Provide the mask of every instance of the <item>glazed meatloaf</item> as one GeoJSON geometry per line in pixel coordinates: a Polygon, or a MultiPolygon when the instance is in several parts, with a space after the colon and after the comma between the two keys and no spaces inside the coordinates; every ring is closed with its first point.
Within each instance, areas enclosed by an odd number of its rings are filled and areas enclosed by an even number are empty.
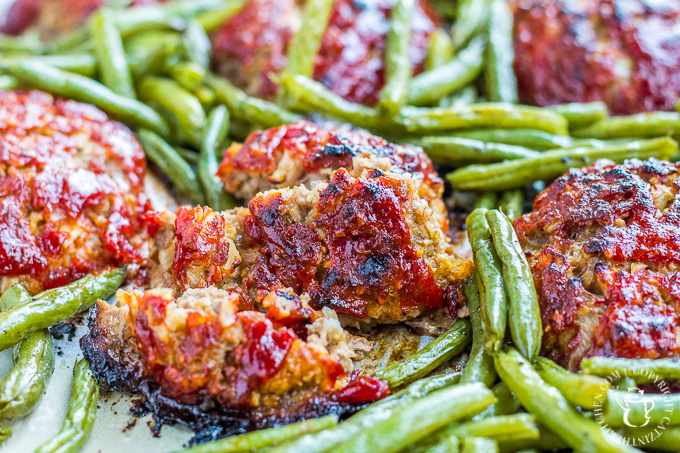
{"type": "Polygon", "coordinates": [[[679,331],[680,309],[680,184],[678,165],[654,160],[645,161],[631,160],[622,165],[600,162],[586,169],[573,170],[555,182],[535,199],[534,211],[518,219],[514,224],[531,266],[538,293],[545,330],[543,338],[543,353],[573,370],[577,369],[582,358],[592,356],[636,358],[680,357],[679,331]]]}
{"type": "Polygon", "coordinates": [[[613,114],[626,114],[657,110],[675,110],[675,104],[680,94],[680,30],[677,26],[680,16],[680,3],[676,1],[638,0],[511,0],[515,15],[514,45],[516,57],[515,65],[521,100],[526,103],[542,106],[568,102],[604,101],[613,114]]]}
{"type": "Polygon", "coordinates": [[[137,273],[141,283],[145,280],[143,271],[148,253],[150,204],[144,193],[144,184],[146,161],[142,150],[134,135],[123,125],[108,118],[104,113],[89,105],[54,98],[42,92],[0,91],[0,238],[0,293],[13,283],[21,282],[33,293],[69,283],[89,273],[95,273],[111,267],[128,264],[130,273],[137,273]]]}

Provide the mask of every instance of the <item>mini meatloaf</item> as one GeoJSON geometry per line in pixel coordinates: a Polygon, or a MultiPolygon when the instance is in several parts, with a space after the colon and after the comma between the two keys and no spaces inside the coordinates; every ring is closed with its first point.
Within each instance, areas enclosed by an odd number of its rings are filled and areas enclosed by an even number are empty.
{"type": "Polygon", "coordinates": [[[180,208],[176,216],[166,214],[165,225],[160,229],[152,259],[159,264],[151,273],[152,286],[171,287],[176,295],[189,288],[216,286],[227,289],[242,287],[245,301],[257,307],[274,288],[290,288],[299,296],[308,295],[312,308],[330,307],[342,315],[388,323],[411,319],[432,308],[447,307],[454,315],[458,309],[460,283],[471,271],[471,262],[458,258],[427,202],[417,195],[417,181],[410,174],[385,172],[378,169],[366,170],[358,177],[351,176],[344,168],[334,172],[329,183],[318,183],[312,188],[300,186],[260,193],[251,200],[247,207],[219,214],[205,208],[180,208]]]}
{"type": "Polygon", "coordinates": [[[570,102],[604,101],[613,114],[626,114],[657,110],[673,110],[680,93],[680,30],[677,25],[680,20],[680,3],[675,1],[621,0],[512,0],[515,16],[514,44],[516,57],[515,66],[522,102],[542,106],[570,102]]]}
{"type": "Polygon", "coordinates": [[[124,125],[110,120],[104,113],[89,105],[54,98],[42,92],[0,91],[0,239],[0,292],[19,280],[33,293],[68,283],[89,273],[127,264],[131,273],[144,266],[148,255],[148,221],[151,207],[144,193],[145,161],[144,154],[134,135],[124,125]]]}
{"type": "Polygon", "coordinates": [[[363,130],[329,124],[318,125],[307,121],[301,121],[292,124],[252,133],[243,144],[235,143],[229,147],[219,168],[218,175],[223,182],[226,190],[247,201],[260,192],[303,184],[309,187],[319,181],[328,182],[332,172],[339,168],[346,168],[353,176],[358,176],[367,168],[378,168],[384,171],[403,172],[413,175],[418,185],[418,195],[427,200],[442,225],[446,229],[447,213],[442,198],[444,186],[442,180],[434,169],[431,161],[421,148],[408,145],[396,145],[363,130]]]}
{"type": "Polygon", "coordinates": [[[226,435],[232,430],[251,429],[339,412],[382,398],[389,393],[387,382],[353,373],[353,358],[368,347],[365,340],[351,336],[342,329],[334,313],[327,309],[322,312],[311,309],[306,300],[285,289],[270,292],[263,302],[266,312],[242,310],[243,302],[239,291],[227,291],[215,288],[190,289],[176,300],[169,289],[155,289],[144,292],[117,292],[118,305],[114,307],[100,300],[90,314],[90,332],[81,342],[85,354],[97,374],[112,387],[143,392],[158,415],[163,413],[172,420],[188,423],[195,427],[222,425],[226,435]],[[231,414],[225,424],[224,413],[231,414]]]}
{"type": "MultiPolygon", "coordinates": [[[[384,82],[384,55],[390,12],[396,0],[336,0],[315,61],[314,78],[345,99],[371,106],[377,101],[384,82]]],[[[286,55],[289,43],[301,24],[303,0],[250,0],[239,13],[227,21],[213,39],[215,65],[218,71],[250,94],[270,99],[274,97],[277,91],[276,76],[285,68],[287,61],[286,55]]],[[[410,55],[415,73],[422,71],[429,47],[430,37],[436,28],[438,21],[434,13],[424,0],[417,0],[413,17],[410,55]]]]}
{"type": "Polygon", "coordinates": [[[586,169],[573,170],[555,182],[535,199],[533,212],[516,220],[515,227],[532,269],[539,297],[544,327],[543,353],[575,371],[583,357],[600,356],[650,359],[680,356],[679,332],[680,318],[680,166],[666,162],[631,160],[622,165],[600,162],[586,169]]]}

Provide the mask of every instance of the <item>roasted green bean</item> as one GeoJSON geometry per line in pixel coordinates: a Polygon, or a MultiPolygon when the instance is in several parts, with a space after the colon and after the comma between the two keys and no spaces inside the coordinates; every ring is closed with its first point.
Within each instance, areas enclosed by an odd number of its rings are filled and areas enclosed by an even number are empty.
{"type": "Polygon", "coordinates": [[[539,157],[540,153],[523,147],[498,143],[494,143],[456,137],[446,137],[437,136],[433,137],[425,137],[416,143],[422,146],[428,155],[434,162],[451,165],[465,165],[473,163],[486,163],[501,162],[505,160],[526,159],[539,157]]]}
{"type": "Polygon", "coordinates": [[[310,0],[305,2],[302,14],[302,24],[288,46],[287,59],[287,65],[283,73],[283,76],[299,74],[308,77],[312,77],[314,72],[314,64],[315,58],[319,51],[323,34],[327,27],[334,2],[331,0],[310,0]]]}
{"type": "Polygon", "coordinates": [[[522,189],[516,189],[503,192],[500,197],[498,205],[500,210],[512,221],[513,221],[522,215],[523,211],[524,196],[522,189]]]}
{"type": "Polygon", "coordinates": [[[485,192],[477,195],[474,206],[474,209],[484,209],[488,210],[496,208],[498,201],[498,194],[494,192],[485,192]]]}
{"type": "Polygon", "coordinates": [[[589,103],[571,103],[555,105],[548,107],[550,109],[562,114],[568,121],[570,129],[580,128],[589,125],[606,118],[608,115],[607,105],[602,102],[591,102],[589,103]]]}
{"type": "Polygon", "coordinates": [[[532,362],[536,360],[540,351],[542,336],[542,329],[540,309],[530,267],[523,252],[512,224],[504,214],[497,210],[490,210],[485,213],[485,217],[489,225],[495,248],[502,264],[502,273],[508,300],[508,325],[514,343],[522,354],[532,362]]]}
{"type": "Polygon", "coordinates": [[[0,350],[7,349],[35,332],[48,327],[73,315],[88,309],[98,299],[107,299],[122,283],[126,274],[125,267],[104,272],[97,276],[89,275],[71,284],[43,292],[33,297],[30,302],[26,302],[8,310],[0,313],[0,350]]]}
{"type": "Polygon", "coordinates": [[[403,361],[396,362],[376,372],[375,376],[388,382],[391,388],[396,388],[410,383],[428,374],[441,365],[462,352],[470,342],[472,334],[470,321],[466,319],[459,319],[448,331],[420,350],[403,361]]]}
{"type": "Polygon", "coordinates": [[[197,167],[198,171],[198,175],[204,190],[207,205],[218,211],[230,209],[234,207],[235,203],[232,197],[224,191],[222,183],[216,177],[217,170],[219,165],[216,153],[216,149],[223,144],[228,134],[230,121],[228,110],[223,106],[218,106],[210,113],[202,141],[201,151],[197,167]]]}
{"type": "Polygon", "coordinates": [[[607,391],[606,403],[602,412],[595,411],[598,421],[611,427],[644,426],[672,425],[676,426],[680,425],[680,394],[663,393],[659,394],[645,393],[641,396],[639,393],[620,390],[611,389],[607,391]]]}
{"type": "Polygon", "coordinates": [[[415,0],[397,0],[392,8],[390,15],[390,27],[386,39],[386,49],[384,57],[385,85],[381,91],[378,106],[380,110],[392,115],[396,115],[401,107],[406,104],[407,96],[410,103],[410,82],[412,71],[411,59],[409,54],[411,35],[411,22],[415,7],[415,0]]]}
{"type": "Polygon", "coordinates": [[[473,254],[480,291],[481,303],[481,316],[486,350],[490,352],[498,351],[505,336],[507,320],[507,297],[501,271],[501,263],[491,238],[491,233],[485,215],[486,209],[479,209],[472,212],[466,220],[468,235],[473,254]]]}
{"type": "Polygon", "coordinates": [[[572,373],[546,358],[540,357],[537,362],[536,367],[539,374],[544,381],[558,389],[572,405],[578,406],[586,410],[592,410],[601,405],[607,392],[611,386],[607,380],[592,376],[572,373]]]}
{"type": "Polygon", "coordinates": [[[34,453],[76,453],[81,449],[89,437],[95,421],[99,388],[96,380],[87,360],[82,359],[76,362],[74,369],[73,387],[67,415],[59,434],[38,448],[34,453]]]}
{"type": "Polygon", "coordinates": [[[478,37],[450,61],[443,65],[414,77],[410,84],[408,91],[408,103],[416,106],[432,105],[445,96],[467,85],[476,79],[482,73],[484,56],[485,41],[478,37]]]}
{"type": "Polygon", "coordinates": [[[97,11],[90,21],[90,30],[93,36],[94,46],[99,68],[99,76],[103,84],[116,94],[123,97],[132,98],[136,97],[131,74],[126,58],[121,36],[116,26],[112,11],[107,8],[97,11]]]}
{"type": "Polygon", "coordinates": [[[224,24],[242,8],[245,0],[235,0],[226,3],[218,8],[213,9],[202,12],[197,15],[197,18],[206,32],[211,33],[219,28],[224,24]]]}
{"type": "Polygon", "coordinates": [[[182,35],[182,47],[190,61],[204,68],[209,68],[211,60],[211,44],[210,39],[202,25],[197,19],[193,18],[187,21],[186,28],[182,35]]]}
{"type": "Polygon", "coordinates": [[[514,60],[513,37],[513,15],[506,0],[491,0],[488,12],[488,19],[486,27],[486,34],[488,43],[486,53],[486,62],[484,76],[487,97],[490,101],[497,102],[518,103],[517,82],[513,66],[514,60]]]}
{"type": "Polygon", "coordinates": [[[451,133],[450,136],[504,144],[514,145],[536,150],[543,150],[559,148],[569,148],[573,147],[574,140],[569,136],[552,134],[542,131],[531,129],[482,129],[478,130],[460,131],[451,133]]]}
{"type": "Polygon", "coordinates": [[[680,114],[673,112],[662,112],[649,112],[626,116],[607,117],[590,125],[572,130],[571,134],[575,137],[586,137],[599,139],[626,138],[630,137],[643,138],[659,137],[667,135],[672,135],[677,136],[680,132],[680,114]]]}
{"type": "Polygon", "coordinates": [[[454,188],[460,190],[484,190],[492,187],[497,190],[503,190],[521,187],[538,180],[548,180],[556,178],[572,168],[579,168],[590,164],[599,159],[609,159],[619,163],[631,158],[646,159],[653,157],[663,160],[667,159],[677,151],[677,143],[669,137],[649,140],[636,141],[621,145],[614,145],[603,148],[581,148],[543,152],[539,157],[532,159],[522,159],[500,163],[484,165],[473,165],[456,170],[448,174],[447,178],[454,188]]]}
{"type": "Polygon", "coordinates": [[[442,29],[440,28],[435,30],[430,39],[430,45],[426,62],[426,68],[428,71],[442,66],[448,62],[453,58],[453,43],[448,33],[442,29]]]}
{"type": "Polygon", "coordinates": [[[28,55],[5,57],[0,58],[0,71],[7,71],[11,66],[23,61],[29,60],[41,62],[50,66],[58,68],[68,72],[79,74],[88,77],[94,77],[97,71],[97,60],[94,56],[87,54],[77,54],[73,55],[42,55],[38,56],[28,55]]]}
{"type": "Polygon", "coordinates": [[[481,314],[481,305],[478,285],[476,277],[473,274],[468,280],[464,290],[468,308],[470,313],[470,319],[473,333],[471,350],[461,378],[461,383],[481,382],[489,388],[495,383],[496,377],[492,356],[486,351],[481,314]]]}
{"type": "Polygon", "coordinates": [[[450,425],[440,431],[435,435],[437,438],[448,437],[480,437],[493,439],[501,443],[508,440],[531,440],[539,438],[539,430],[536,424],[536,420],[534,416],[529,414],[515,414],[509,415],[492,417],[455,424],[450,425]]]}
{"type": "Polygon", "coordinates": [[[634,359],[618,358],[596,357],[590,357],[581,361],[580,368],[582,373],[603,377],[620,376],[632,377],[636,383],[655,382],[658,380],[667,380],[680,381],[680,360],[675,358],[659,359],[634,359]]]}
{"type": "Polygon", "coordinates": [[[462,439],[461,444],[461,453],[498,453],[499,451],[498,444],[495,440],[483,438],[469,437],[462,439]]]}
{"type": "Polygon", "coordinates": [[[0,312],[9,310],[14,307],[18,306],[31,301],[32,297],[22,284],[17,283],[6,290],[0,297],[0,312]]]}
{"type": "Polygon", "coordinates": [[[489,5],[489,0],[459,0],[457,3],[457,12],[456,16],[457,20],[454,24],[452,31],[453,39],[455,45],[458,49],[464,46],[473,37],[482,31],[487,21],[489,5]]]}

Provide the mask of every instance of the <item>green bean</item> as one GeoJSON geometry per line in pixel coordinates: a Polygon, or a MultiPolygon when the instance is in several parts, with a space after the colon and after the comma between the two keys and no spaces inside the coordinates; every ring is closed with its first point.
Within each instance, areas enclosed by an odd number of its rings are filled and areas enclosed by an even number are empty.
{"type": "Polygon", "coordinates": [[[628,376],[625,376],[618,380],[613,387],[614,388],[618,390],[626,391],[630,391],[630,389],[633,389],[637,387],[637,384],[634,379],[628,376]]]}
{"type": "MultiPolygon", "coordinates": [[[[407,96],[410,103],[410,82],[412,71],[411,59],[409,54],[411,35],[411,22],[415,7],[415,0],[396,0],[390,14],[390,27],[386,39],[386,46],[384,58],[385,85],[381,91],[378,103],[379,110],[386,112],[390,115],[396,115],[402,106],[406,104],[407,96]]],[[[310,76],[312,74],[304,74],[310,76]]]]}
{"type": "Polygon", "coordinates": [[[498,444],[495,440],[483,438],[472,438],[468,437],[461,440],[461,453],[498,453],[499,449],[498,444]]]}
{"type": "Polygon", "coordinates": [[[172,69],[177,63],[170,65],[170,60],[175,57],[180,50],[181,43],[180,38],[176,35],[172,35],[172,39],[162,40],[153,45],[141,46],[135,50],[130,59],[130,68],[135,79],[140,79],[146,76],[154,74],[160,74],[167,71],[168,66],[172,69]]]}
{"type": "Polygon", "coordinates": [[[222,183],[215,176],[217,172],[219,165],[216,153],[216,149],[224,142],[228,134],[230,122],[228,110],[223,106],[217,106],[210,114],[203,136],[201,151],[197,167],[198,171],[198,175],[204,190],[207,205],[218,211],[230,209],[236,205],[232,197],[224,191],[222,183]]]}
{"type": "Polygon", "coordinates": [[[536,424],[536,420],[534,416],[529,414],[515,414],[510,415],[491,417],[478,420],[469,421],[458,424],[453,424],[443,429],[435,435],[437,438],[448,437],[477,437],[490,438],[502,443],[509,440],[533,440],[539,438],[539,430],[536,424]]]}
{"type": "Polygon", "coordinates": [[[460,48],[470,41],[471,38],[481,32],[487,21],[489,5],[489,0],[461,0],[457,2],[457,8],[456,21],[452,30],[454,44],[456,48],[460,48]]]}
{"type": "Polygon", "coordinates": [[[578,128],[586,126],[606,118],[608,115],[607,105],[602,102],[591,102],[589,103],[571,103],[555,105],[548,107],[550,109],[562,114],[568,121],[570,129],[578,128]]]}
{"type": "Polygon", "coordinates": [[[443,28],[437,28],[432,35],[430,39],[430,45],[426,61],[426,69],[429,71],[444,65],[452,59],[454,51],[452,40],[448,33],[443,28]]]}
{"type": "Polygon", "coordinates": [[[283,73],[283,77],[290,75],[300,74],[309,77],[313,77],[315,58],[319,51],[323,34],[327,27],[332,9],[333,5],[333,0],[309,0],[305,2],[302,14],[302,23],[297,33],[295,34],[288,47],[287,58],[287,65],[283,73]]]}
{"type": "Polygon", "coordinates": [[[542,335],[541,313],[530,267],[523,252],[512,224],[504,214],[497,210],[490,210],[485,213],[485,217],[489,225],[495,248],[502,264],[502,273],[508,300],[508,325],[513,341],[520,352],[532,362],[536,360],[540,351],[542,335]]]}
{"type": "Polygon", "coordinates": [[[471,339],[471,325],[468,319],[459,319],[448,331],[420,350],[406,359],[392,364],[376,372],[375,376],[388,382],[391,388],[396,388],[410,383],[428,374],[441,365],[462,352],[467,346],[471,339]]]}
{"type": "Polygon", "coordinates": [[[658,394],[630,392],[612,389],[608,390],[603,410],[601,405],[594,411],[599,422],[610,427],[643,426],[671,425],[675,426],[680,425],[680,394],[671,394],[669,388],[665,387],[665,393],[658,394]]]}
{"type": "Polygon", "coordinates": [[[460,450],[460,441],[455,437],[448,437],[443,439],[438,442],[426,445],[418,445],[408,450],[412,453],[458,453],[460,450]]]}
{"type": "Polygon", "coordinates": [[[62,55],[20,56],[4,57],[0,58],[0,71],[7,71],[11,66],[23,61],[29,60],[38,61],[63,70],[79,74],[88,77],[94,77],[97,71],[97,62],[96,58],[88,54],[79,54],[77,55],[62,55]]]}
{"type": "Polygon", "coordinates": [[[12,51],[36,55],[43,52],[42,44],[37,34],[38,33],[24,33],[19,36],[13,36],[0,34],[0,52],[12,51]]]}
{"type": "Polygon", "coordinates": [[[486,350],[490,352],[498,351],[505,336],[507,320],[507,297],[501,273],[501,261],[497,254],[491,238],[491,233],[485,215],[486,209],[479,209],[472,212],[466,220],[467,231],[473,254],[480,292],[481,302],[481,314],[486,350]]]}
{"type": "Polygon", "coordinates": [[[99,75],[102,83],[117,95],[134,99],[136,96],[121,37],[110,9],[102,8],[90,20],[90,30],[93,36],[95,51],[99,65],[99,75]]]}
{"type": "Polygon", "coordinates": [[[16,346],[13,351],[14,367],[0,382],[0,419],[15,418],[25,416],[31,412],[42,396],[54,369],[54,348],[51,334],[46,330],[41,330],[29,336],[16,346]]]}
{"type": "Polygon", "coordinates": [[[173,148],[181,157],[184,160],[188,163],[194,165],[198,164],[199,158],[199,153],[191,149],[177,146],[173,148]]]}
{"type": "Polygon", "coordinates": [[[567,134],[567,123],[563,116],[549,110],[533,107],[499,103],[478,103],[466,107],[446,108],[426,108],[406,107],[402,109],[402,120],[408,132],[423,134],[432,134],[438,131],[452,131],[464,129],[494,128],[507,129],[534,129],[556,134],[567,134]]]}
{"type": "Polygon", "coordinates": [[[487,163],[500,162],[507,160],[537,158],[540,154],[536,151],[517,146],[498,143],[494,143],[456,137],[433,136],[424,138],[417,142],[434,162],[451,165],[466,165],[472,163],[487,163]]]}
{"type": "Polygon", "coordinates": [[[452,94],[441,99],[438,104],[439,107],[448,108],[457,108],[471,105],[477,101],[477,89],[473,86],[469,85],[458,90],[452,94]]]}
{"type": "Polygon", "coordinates": [[[474,130],[455,132],[451,133],[450,136],[499,143],[520,146],[537,150],[542,150],[558,148],[569,148],[573,146],[574,141],[571,137],[564,135],[556,135],[537,130],[529,129],[483,129],[479,130],[474,130]]]}
{"type": "Polygon", "coordinates": [[[668,135],[676,135],[680,134],[680,114],[673,112],[649,112],[626,116],[619,116],[606,118],[587,126],[574,129],[571,133],[573,137],[585,137],[601,139],[619,138],[636,137],[640,138],[657,137],[668,135]]]}
{"type": "Polygon", "coordinates": [[[330,415],[320,418],[307,420],[275,428],[266,429],[230,437],[216,441],[198,445],[188,449],[182,450],[183,453],[229,453],[246,452],[276,445],[299,437],[309,433],[313,433],[327,429],[337,425],[338,421],[337,415],[330,415]]]}
{"type": "Polygon", "coordinates": [[[215,92],[217,101],[227,106],[232,116],[244,121],[258,124],[264,127],[274,127],[298,121],[301,117],[293,113],[281,108],[275,104],[256,98],[248,96],[242,91],[235,87],[224,79],[212,76],[207,76],[206,82],[215,92]]]}
{"type": "Polygon", "coordinates": [[[490,101],[499,102],[518,103],[517,82],[513,66],[514,60],[513,37],[513,15],[506,0],[491,0],[486,28],[486,33],[488,44],[486,54],[486,61],[484,77],[487,90],[487,96],[490,101]]]}
{"type": "Polygon", "coordinates": [[[580,361],[581,372],[590,375],[600,376],[605,378],[615,376],[625,376],[633,378],[635,382],[639,383],[656,382],[660,380],[665,380],[680,381],[680,360],[675,358],[659,359],[634,359],[618,358],[596,357],[590,357],[580,361]]]}
{"type": "Polygon", "coordinates": [[[474,206],[474,209],[484,209],[488,210],[496,208],[498,200],[498,194],[494,192],[485,192],[477,195],[474,206]]]}
{"type": "Polygon", "coordinates": [[[110,296],[122,283],[126,274],[126,268],[120,268],[105,272],[97,276],[89,275],[71,284],[43,292],[33,297],[31,301],[19,305],[0,313],[0,350],[6,349],[16,344],[23,339],[40,330],[46,328],[75,314],[87,310],[98,299],[104,299],[110,296]]]}
{"type": "Polygon", "coordinates": [[[245,0],[238,0],[229,2],[219,8],[202,12],[196,16],[197,18],[206,32],[211,33],[219,28],[238,12],[243,6],[245,0]]]}
{"type": "Polygon", "coordinates": [[[516,414],[521,409],[521,405],[515,396],[505,383],[501,381],[494,386],[492,390],[498,401],[492,405],[484,412],[478,416],[481,417],[485,415],[492,416],[499,416],[516,414]]]}
{"type": "Polygon", "coordinates": [[[152,132],[141,128],[138,133],[140,139],[147,157],[165,173],[172,183],[174,188],[181,194],[202,203],[201,188],[197,176],[193,170],[172,147],[160,137],[152,132]]]}
{"type": "Polygon", "coordinates": [[[85,77],[60,70],[38,61],[28,60],[10,66],[10,73],[22,81],[34,87],[62,97],[89,103],[125,121],[154,130],[162,135],[166,135],[170,132],[168,126],[156,112],[147,106],[133,99],[126,98],[118,95],[99,83],[85,77]]]}
{"type": "Polygon", "coordinates": [[[532,450],[541,451],[560,451],[568,449],[568,445],[560,438],[539,423],[538,425],[540,434],[538,439],[532,440],[521,439],[515,440],[505,440],[502,445],[500,445],[502,452],[517,452],[524,451],[528,452],[532,450]]]}
{"type": "Polygon", "coordinates": [[[19,86],[19,82],[15,77],[7,75],[0,75],[0,91],[8,90],[12,90],[18,88],[19,86]]]}
{"type": "Polygon", "coordinates": [[[172,65],[169,69],[170,75],[180,86],[186,90],[194,93],[199,90],[202,86],[201,85],[207,73],[207,69],[194,62],[180,62],[172,65]]]}
{"type": "Polygon", "coordinates": [[[607,391],[611,386],[607,380],[596,377],[571,373],[554,362],[546,358],[540,357],[536,365],[537,370],[542,379],[562,392],[566,399],[572,404],[580,407],[586,410],[592,410],[601,405],[604,397],[607,391]]]}
{"type": "Polygon", "coordinates": [[[32,297],[22,284],[18,283],[12,286],[5,291],[0,298],[0,311],[5,311],[9,310],[14,307],[18,306],[31,301],[32,297]]]}
{"type": "Polygon", "coordinates": [[[655,426],[648,428],[627,428],[622,431],[623,435],[629,438],[638,439],[645,449],[650,449],[654,451],[661,451],[677,453],[680,442],[680,427],[673,427],[665,426],[662,430],[655,426]]]}
{"type": "Polygon", "coordinates": [[[595,148],[580,148],[545,152],[535,159],[521,159],[507,162],[484,165],[473,165],[456,170],[448,174],[447,178],[454,188],[460,190],[484,190],[492,187],[497,190],[503,190],[521,187],[539,180],[550,180],[560,176],[570,169],[584,167],[600,159],[609,159],[619,164],[628,159],[637,158],[643,160],[653,157],[663,160],[667,159],[677,151],[677,144],[674,140],[667,138],[631,142],[624,145],[614,145],[599,149],[595,148]]]}
{"type": "Polygon", "coordinates": [[[484,57],[485,41],[478,37],[450,61],[444,65],[423,73],[413,78],[408,89],[408,104],[420,106],[434,104],[443,97],[467,85],[476,79],[482,73],[484,57]]]}
{"type": "Polygon", "coordinates": [[[98,384],[87,360],[83,359],[76,362],[74,369],[73,389],[66,418],[58,435],[38,448],[34,453],[75,453],[81,450],[90,435],[95,421],[99,391],[98,384]]]}
{"type": "Polygon", "coordinates": [[[7,441],[12,435],[12,430],[7,426],[3,423],[0,423],[0,444],[1,444],[7,441]]]}
{"type": "MultiPolygon", "coordinates": [[[[130,35],[149,28],[157,28],[162,25],[170,26],[174,28],[173,21],[181,26],[184,22],[177,22],[177,19],[186,19],[194,17],[198,14],[203,12],[210,11],[227,6],[226,0],[181,0],[157,5],[132,7],[118,12],[116,16],[117,24],[123,35],[130,35]]],[[[239,0],[234,1],[232,0],[228,2],[235,5],[239,5],[243,2],[239,0]]]]}
{"type": "Polygon", "coordinates": [[[195,144],[200,143],[200,135],[206,123],[206,116],[202,106],[196,97],[191,93],[172,80],[153,76],[148,76],[141,81],[138,88],[140,99],[144,102],[157,108],[168,123],[176,127],[176,133],[174,134],[179,141],[195,144]]]}
{"type": "Polygon", "coordinates": [[[522,189],[516,189],[514,190],[509,190],[502,193],[499,202],[499,208],[512,222],[523,214],[523,210],[524,197],[522,189]]]}
{"type": "Polygon", "coordinates": [[[461,378],[461,383],[481,382],[489,388],[495,383],[496,377],[492,356],[485,349],[485,345],[481,315],[481,304],[477,278],[473,275],[468,281],[464,290],[468,308],[470,313],[470,320],[473,332],[472,343],[470,354],[461,378]]]}
{"type": "Polygon", "coordinates": [[[575,450],[605,453],[610,452],[633,452],[637,450],[619,443],[612,435],[602,430],[598,424],[587,419],[574,409],[557,389],[545,383],[527,360],[516,350],[512,348],[506,348],[495,356],[495,366],[500,377],[514,393],[524,408],[575,450]]]}
{"type": "Polygon", "coordinates": [[[478,413],[494,401],[493,394],[480,383],[453,386],[434,392],[429,395],[395,407],[370,426],[365,426],[351,437],[333,448],[334,453],[364,453],[379,451],[385,453],[397,452],[412,443],[417,442],[443,427],[453,422],[470,417],[478,413]]]}
{"type": "Polygon", "coordinates": [[[206,68],[210,67],[211,57],[211,41],[201,23],[195,18],[187,19],[187,25],[182,36],[182,46],[190,61],[206,68]]]}
{"type": "Polygon", "coordinates": [[[403,407],[418,399],[437,391],[451,386],[457,383],[461,374],[448,374],[435,376],[418,380],[403,390],[384,399],[371,404],[365,409],[357,413],[345,422],[318,433],[305,435],[294,441],[282,445],[273,449],[271,453],[295,453],[303,451],[307,453],[322,453],[331,449],[336,445],[354,436],[358,431],[374,424],[376,420],[382,418],[396,408],[403,407]]]}

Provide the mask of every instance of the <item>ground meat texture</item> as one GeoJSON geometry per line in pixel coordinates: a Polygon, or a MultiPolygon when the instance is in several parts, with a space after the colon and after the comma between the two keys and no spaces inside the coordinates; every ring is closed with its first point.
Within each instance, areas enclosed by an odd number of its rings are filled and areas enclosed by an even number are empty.
{"type": "Polygon", "coordinates": [[[42,92],[7,91],[0,93],[0,238],[0,290],[20,280],[32,293],[66,284],[89,273],[129,263],[131,273],[145,266],[148,250],[149,230],[152,224],[150,205],[144,193],[145,159],[142,149],[133,134],[122,124],[109,120],[105,114],[94,107],[71,101],[56,99],[42,92]]]}
{"type": "MultiPolygon", "coordinates": [[[[314,78],[342,97],[350,101],[370,105],[376,102],[384,82],[384,56],[386,36],[389,28],[389,16],[395,0],[336,0],[315,63],[314,78]]],[[[250,0],[240,12],[229,20],[213,38],[214,58],[218,71],[251,94],[266,98],[273,98],[277,91],[276,76],[286,65],[287,47],[301,23],[302,1],[290,0],[250,0]]],[[[429,46],[430,37],[437,25],[438,19],[424,0],[418,0],[413,17],[410,56],[416,73],[422,71],[429,46]]]]}
{"type": "Polygon", "coordinates": [[[680,187],[679,165],[653,160],[645,161],[631,160],[622,165],[600,162],[588,168],[572,171],[559,179],[537,197],[533,212],[516,220],[515,228],[531,265],[539,297],[545,331],[542,352],[575,370],[583,357],[600,356],[635,358],[680,357],[680,345],[678,341],[680,314],[680,187]]]}
{"type": "MultiPolygon", "coordinates": [[[[15,0],[0,25],[0,33],[19,34],[34,26],[40,33],[41,39],[47,41],[74,30],[85,24],[90,15],[100,8],[108,4],[110,0],[15,0]]],[[[130,2],[132,6],[161,3],[167,0],[137,0],[130,2]]]]}
{"type": "MultiPolygon", "coordinates": [[[[315,334],[315,341],[305,341],[293,330],[281,324],[283,318],[272,320],[265,313],[240,310],[240,293],[212,288],[189,290],[176,300],[169,289],[156,289],[143,292],[118,292],[118,306],[109,306],[103,302],[98,303],[90,318],[90,334],[81,341],[86,357],[91,358],[94,371],[108,382],[134,390],[149,381],[160,387],[163,396],[181,405],[189,405],[207,411],[215,405],[242,411],[251,419],[266,419],[269,424],[295,417],[296,412],[304,415],[308,405],[313,404],[321,414],[325,406],[373,401],[387,395],[389,391],[385,382],[365,377],[357,379],[351,370],[342,366],[340,357],[328,351],[339,346],[325,341],[323,335],[315,334]]],[[[311,326],[326,315],[307,308],[302,311],[289,309],[306,305],[288,289],[270,293],[268,300],[269,307],[279,306],[278,315],[286,312],[311,326]]],[[[339,328],[337,319],[326,319],[339,328]]],[[[337,341],[349,342],[349,335],[337,341]]]]}
{"type": "Polygon", "coordinates": [[[252,133],[243,144],[234,143],[226,152],[218,173],[227,190],[244,200],[251,200],[258,192],[304,184],[308,186],[320,181],[328,182],[333,171],[339,168],[347,168],[353,176],[358,176],[367,168],[379,168],[385,171],[404,172],[413,175],[418,182],[418,194],[427,200],[443,227],[447,227],[447,212],[442,200],[443,182],[434,169],[432,163],[421,148],[408,145],[396,145],[362,130],[331,124],[315,124],[305,120],[288,125],[252,133]]]}
{"type": "Polygon", "coordinates": [[[515,16],[514,44],[516,57],[515,66],[522,102],[542,106],[568,102],[604,101],[615,115],[657,110],[674,110],[680,91],[680,31],[677,26],[680,16],[680,3],[655,0],[597,0],[593,1],[561,0],[512,0],[515,16]]]}

